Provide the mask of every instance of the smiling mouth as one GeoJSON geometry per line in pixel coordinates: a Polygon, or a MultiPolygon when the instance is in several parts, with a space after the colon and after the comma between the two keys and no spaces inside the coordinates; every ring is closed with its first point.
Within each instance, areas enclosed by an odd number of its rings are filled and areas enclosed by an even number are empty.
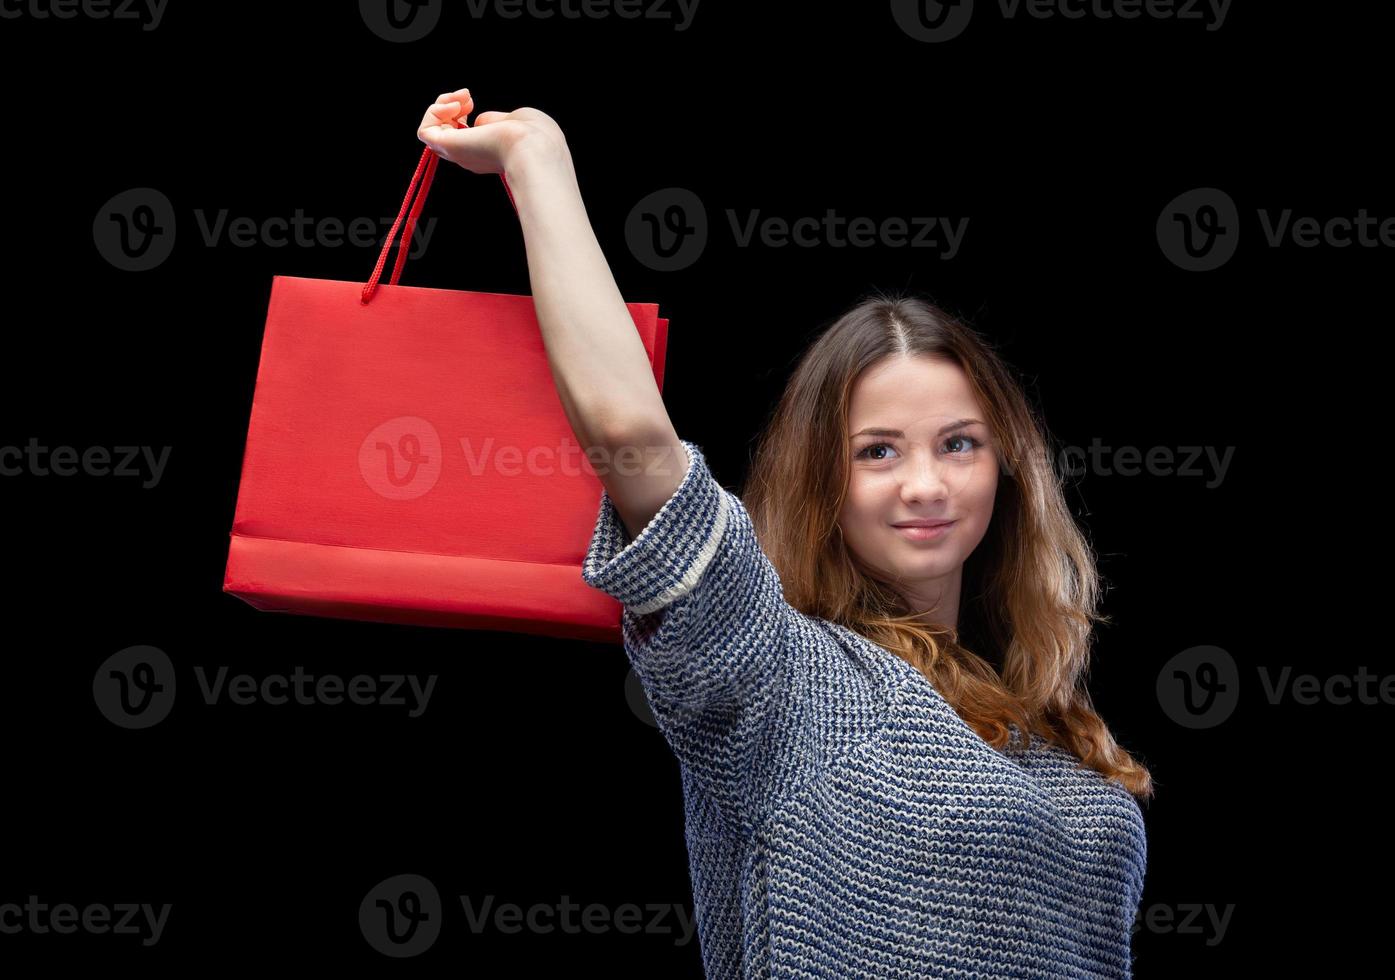
{"type": "Polygon", "coordinates": [[[951,529],[956,522],[950,521],[945,523],[929,526],[901,525],[892,525],[903,537],[914,541],[931,540],[941,537],[951,529]]]}

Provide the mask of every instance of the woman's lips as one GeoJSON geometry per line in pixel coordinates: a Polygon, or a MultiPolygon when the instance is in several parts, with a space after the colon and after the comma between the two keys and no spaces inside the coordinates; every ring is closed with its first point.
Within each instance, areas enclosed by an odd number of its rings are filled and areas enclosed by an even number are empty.
{"type": "Polygon", "coordinates": [[[903,526],[893,525],[894,529],[909,540],[916,541],[925,541],[934,540],[944,536],[954,525],[955,521],[945,523],[932,526],[903,526]]]}

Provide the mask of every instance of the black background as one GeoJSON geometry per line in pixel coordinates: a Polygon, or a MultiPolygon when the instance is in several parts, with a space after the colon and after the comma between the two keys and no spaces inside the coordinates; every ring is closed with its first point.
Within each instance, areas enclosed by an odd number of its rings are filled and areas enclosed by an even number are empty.
{"type": "MultiPolygon", "coordinates": [[[[172,904],[164,935],[151,947],[131,935],[0,933],[0,961],[91,962],[163,975],[293,964],[413,972],[597,969],[621,976],[701,976],[697,937],[679,944],[672,914],[647,934],[469,931],[456,895],[516,904],[691,905],[678,769],[660,733],[630,710],[620,648],[507,634],[392,626],[258,612],[220,590],[272,275],[366,281],[378,248],[206,245],[192,216],[394,216],[421,150],[415,127],[437,93],[469,85],[479,110],[540,107],[566,131],[590,218],[625,298],[658,303],[671,320],[665,398],[678,433],[702,446],[720,480],[739,487],[749,447],[804,343],[870,287],[918,290],[988,333],[1026,378],[1060,444],[1236,449],[1219,486],[1201,476],[1084,474],[1067,491],[1110,585],[1090,683],[1098,711],[1155,776],[1144,909],[1234,908],[1224,936],[1145,926],[1134,938],[1135,976],[1213,975],[1268,961],[1296,971],[1354,963],[1379,936],[1381,901],[1359,902],[1352,884],[1381,881],[1382,840],[1364,829],[1387,769],[1377,732],[1390,704],[1266,704],[1256,668],[1326,677],[1387,669],[1385,649],[1363,638],[1385,606],[1371,601],[1384,560],[1377,426],[1365,421],[1384,389],[1390,247],[1268,246],[1255,213],[1392,218],[1380,28],[1327,9],[1236,1],[1219,31],[1197,21],[1009,18],[981,0],[968,31],[947,43],[918,42],[896,27],[885,3],[835,7],[703,2],[685,31],[657,19],[474,16],[454,2],[424,40],[393,44],[369,31],[355,3],[255,6],[172,1],[155,30],[115,18],[4,19],[8,310],[0,446],[172,446],[163,479],[19,472],[2,477],[8,583],[5,847],[0,902],[172,904]],[[194,666],[237,673],[438,674],[428,712],[346,705],[206,706],[196,695],[194,666]],[[725,213],[841,216],[970,216],[964,248],[951,260],[924,249],[736,246],[725,213]],[[113,652],[139,643],[161,647],[176,664],[184,696],[164,723],[138,732],[115,727],[93,706],[92,673],[113,652]],[[359,933],[357,905],[380,880],[421,873],[447,898],[440,940],[415,959],[385,959],[359,933]],[[639,197],[668,186],[692,189],[705,203],[712,233],[700,260],[678,272],[651,272],[627,249],[623,221],[639,197]],[[1174,724],[1158,704],[1157,675],[1173,654],[1202,644],[1226,649],[1245,678],[1238,708],[1224,724],[1197,731],[1174,724]],[[154,187],[173,201],[181,231],[169,259],[147,272],[120,271],[94,247],[93,218],[116,193],[154,187]],[[1244,225],[1234,257],[1211,272],[1183,271],[1161,251],[1154,226],[1171,199],[1197,186],[1225,190],[1244,225]]],[[[438,220],[428,253],[407,263],[403,284],[528,294],[523,238],[499,179],[441,165],[424,216],[438,220]]]]}

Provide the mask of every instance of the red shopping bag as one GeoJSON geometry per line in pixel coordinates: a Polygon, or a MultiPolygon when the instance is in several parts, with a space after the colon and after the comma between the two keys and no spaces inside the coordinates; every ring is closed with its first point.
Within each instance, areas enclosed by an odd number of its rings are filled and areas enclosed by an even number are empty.
{"type": "MultiPolygon", "coordinates": [[[[398,285],[407,249],[439,159],[426,148],[368,283],[274,275],[222,590],[262,610],[370,621],[517,632],[620,643],[621,604],[585,584],[580,573],[604,489],[573,434],[558,397],[530,296],[398,285]],[[391,279],[379,289],[378,280],[404,214],[407,218],[391,279]]],[[[668,321],[659,317],[657,303],[627,303],[661,390],[668,321]]]]}

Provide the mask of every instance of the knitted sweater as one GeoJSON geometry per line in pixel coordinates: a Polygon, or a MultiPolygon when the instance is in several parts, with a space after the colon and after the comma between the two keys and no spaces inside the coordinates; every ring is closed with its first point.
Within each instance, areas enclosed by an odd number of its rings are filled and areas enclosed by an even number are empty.
{"type": "Polygon", "coordinates": [[[691,465],[674,494],[633,541],[606,493],[582,570],[584,581],[621,601],[624,647],[663,735],[679,760],[685,805],[685,835],[701,953],[708,978],[1131,977],[1131,928],[1142,896],[1147,841],[1141,811],[1129,792],[1034,733],[1024,751],[1019,728],[1002,752],[982,741],[917,669],[858,633],[790,607],[740,498],[717,483],[697,445],[683,440],[691,465]]]}

